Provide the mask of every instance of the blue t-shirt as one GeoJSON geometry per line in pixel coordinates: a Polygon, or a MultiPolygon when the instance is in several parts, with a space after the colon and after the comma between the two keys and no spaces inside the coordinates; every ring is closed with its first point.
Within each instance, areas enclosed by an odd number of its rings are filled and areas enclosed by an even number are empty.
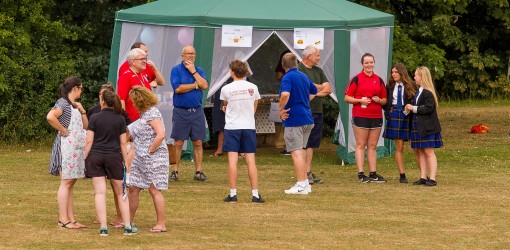
{"type": "Polygon", "coordinates": [[[282,92],[289,92],[290,96],[288,101],[284,108],[285,109],[289,109],[289,117],[282,123],[286,127],[296,127],[310,124],[314,124],[314,122],[311,111],[309,97],[310,94],[315,95],[318,91],[316,87],[307,75],[294,68],[288,71],[283,77],[281,81],[280,92],[280,96],[282,92]]]}
{"type": "MultiPolygon", "coordinates": [[[[202,106],[202,90],[198,89],[199,90],[192,90],[188,92],[178,94],[174,92],[173,100],[173,104],[175,107],[190,108],[197,108],[202,106]]],[[[170,78],[172,87],[174,91],[182,84],[191,84],[196,81],[190,71],[186,68],[182,62],[172,68],[170,78]]],[[[197,73],[205,79],[206,77],[205,73],[200,67],[196,67],[197,73]]]]}

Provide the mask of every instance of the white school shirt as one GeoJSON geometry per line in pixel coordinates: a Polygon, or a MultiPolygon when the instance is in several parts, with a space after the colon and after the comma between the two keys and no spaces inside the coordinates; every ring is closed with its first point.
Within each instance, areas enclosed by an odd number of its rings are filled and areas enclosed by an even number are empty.
{"type": "Polygon", "coordinates": [[[398,91],[398,87],[399,85],[402,86],[402,103],[403,101],[402,105],[404,106],[404,95],[405,97],[404,92],[405,92],[403,83],[399,82],[401,83],[396,83],[395,87],[394,88],[393,94],[392,105],[397,105],[398,91]]]}
{"type": "Polygon", "coordinates": [[[260,99],[260,94],[256,85],[245,80],[239,80],[227,85],[222,88],[220,96],[220,100],[224,100],[228,102],[225,114],[225,129],[235,130],[236,129],[256,129],[255,120],[255,114],[254,105],[255,101],[260,99]]]}

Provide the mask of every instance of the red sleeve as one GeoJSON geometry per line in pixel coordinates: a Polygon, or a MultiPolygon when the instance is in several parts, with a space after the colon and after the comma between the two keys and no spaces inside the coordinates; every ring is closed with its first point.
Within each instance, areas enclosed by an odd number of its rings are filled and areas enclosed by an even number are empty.
{"type": "Polygon", "coordinates": [[[122,100],[126,101],[128,98],[131,82],[130,84],[131,75],[129,74],[123,74],[119,77],[118,84],[118,94],[121,100],[122,100]]]}
{"type": "Polygon", "coordinates": [[[153,69],[147,64],[145,71],[145,72],[149,78],[149,83],[155,80],[156,79],[156,75],[153,69]]]}
{"type": "Polygon", "coordinates": [[[381,85],[380,92],[378,96],[381,98],[387,98],[387,95],[386,86],[383,80],[382,79],[381,77],[380,79],[381,85]]]}
{"type": "Polygon", "coordinates": [[[354,96],[355,92],[356,94],[357,88],[357,83],[352,80],[351,80],[347,87],[345,93],[343,94],[350,96],[354,96]]]}

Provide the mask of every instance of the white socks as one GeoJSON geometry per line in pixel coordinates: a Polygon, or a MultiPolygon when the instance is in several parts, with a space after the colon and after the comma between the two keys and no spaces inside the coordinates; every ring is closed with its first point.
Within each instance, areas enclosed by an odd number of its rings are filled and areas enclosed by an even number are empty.
{"type": "Polygon", "coordinates": [[[252,196],[253,196],[258,199],[259,198],[259,194],[258,189],[253,189],[252,192],[252,196]]]}
{"type": "Polygon", "coordinates": [[[230,189],[230,197],[232,197],[236,196],[237,193],[237,189],[230,189]]]}

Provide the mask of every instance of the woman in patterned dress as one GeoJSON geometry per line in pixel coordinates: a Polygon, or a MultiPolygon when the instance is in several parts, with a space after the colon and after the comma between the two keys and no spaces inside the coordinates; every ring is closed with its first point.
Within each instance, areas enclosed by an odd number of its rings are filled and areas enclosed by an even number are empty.
{"type": "Polygon", "coordinates": [[[423,66],[416,69],[414,78],[416,83],[419,87],[419,89],[413,100],[413,104],[407,104],[405,109],[414,113],[410,137],[411,143],[411,147],[415,153],[415,157],[419,162],[421,178],[412,184],[417,185],[436,186],[437,160],[434,149],[442,147],[443,143],[441,133],[441,129],[437,113],[438,100],[430,72],[428,68],[423,66]],[[427,179],[427,168],[429,172],[429,176],[427,179]]]}
{"type": "Polygon", "coordinates": [[[129,92],[129,96],[133,102],[134,106],[141,116],[136,123],[136,133],[132,134],[133,138],[135,151],[135,156],[132,163],[132,167],[129,185],[129,193],[131,220],[133,222],[139,202],[139,194],[142,189],[148,189],[152,197],[156,212],[156,225],[149,231],[155,233],[166,232],[164,208],[164,198],[161,190],[168,189],[169,160],[169,156],[165,139],[165,129],[161,113],[155,106],[158,102],[156,95],[146,88],[141,86],[136,86],[129,92]]]}
{"type": "Polygon", "coordinates": [[[84,158],[85,137],[86,133],[85,130],[88,126],[88,122],[85,110],[81,104],[75,101],[81,96],[82,90],[82,82],[77,76],[70,76],[64,83],[60,85],[60,95],[61,97],[47,115],[47,119],[50,125],[58,131],[53,145],[50,166],[50,173],[61,177],[60,185],[57,194],[57,201],[59,209],[59,216],[58,225],[65,228],[77,229],[87,227],[75,220],[73,209],[73,188],[78,178],[82,178],[85,176],[84,171],[85,167],[84,158]]]}

